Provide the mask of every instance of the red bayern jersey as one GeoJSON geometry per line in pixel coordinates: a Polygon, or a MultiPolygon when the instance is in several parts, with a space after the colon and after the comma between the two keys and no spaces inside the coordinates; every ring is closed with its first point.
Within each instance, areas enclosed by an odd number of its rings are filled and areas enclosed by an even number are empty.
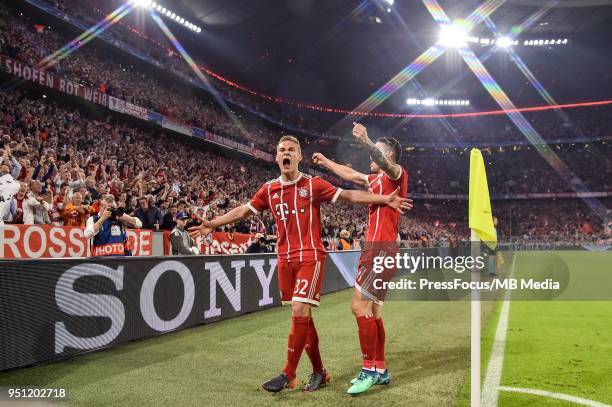
{"type": "Polygon", "coordinates": [[[320,205],[324,202],[336,202],[343,189],[337,188],[321,178],[300,173],[296,180],[288,182],[281,181],[280,178],[269,181],[262,186],[247,205],[254,213],[258,214],[266,209],[270,210],[275,219],[278,232],[277,251],[279,259],[293,261],[322,260],[326,254],[321,238],[321,228],[320,205]]]}
{"type": "MultiPolygon", "coordinates": [[[[365,240],[369,242],[377,241],[382,242],[394,242],[398,240],[400,214],[397,210],[385,205],[374,205],[372,204],[368,206],[368,227],[365,240]]],[[[401,174],[398,179],[393,180],[383,172],[376,174],[371,174],[367,176],[368,188],[369,193],[373,194],[388,195],[392,193],[399,187],[398,197],[406,197],[408,189],[408,172],[401,166],[401,174]]]]}

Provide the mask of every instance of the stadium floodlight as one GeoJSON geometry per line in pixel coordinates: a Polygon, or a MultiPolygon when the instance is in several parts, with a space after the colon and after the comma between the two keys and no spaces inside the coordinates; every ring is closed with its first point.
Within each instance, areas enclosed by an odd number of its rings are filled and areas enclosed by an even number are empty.
{"type": "Polygon", "coordinates": [[[151,0],[132,0],[133,4],[138,7],[147,8],[151,5],[151,0]]]}
{"type": "Polygon", "coordinates": [[[166,14],[167,10],[165,7],[162,7],[160,11],[161,11],[162,14],[166,14]]]}
{"type": "Polygon", "coordinates": [[[203,30],[199,27],[197,27],[196,32],[199,33],[203,30]]]}
{"type": "Polygon", "coordinates": [[[184,18],[180,18],[180,21],[178,21],[182,24],[186,23],[185,22],[185,19],[184,18]]]}
{"type": "Polygon", "coordinates": [[[375,22],[379,24],[382,23],[382,19],[381,21],[380,17],[375,17],[375,22]]]}
{"type": "Polygon", "coordinates": [[[153,2],[152,1],[150,6],[151,8],[155,8],[157,7],[157,3],[153,2]]]}
{"type": "Polygon", "coordinates": [[[391,13],[392,9],[391,8],[387,8],[387,12],[390,13],[391,13]]]}
{"type": "Polygon", "coordinates": [[[394,4],[394,0],[385,0],[386,3],[390,6],[392,6],[394,4]]]}
{"type": "Polygon", "coordinates": [[[544,45],[548,45],[549,44],[549,40],[545,40],[544,43],[544,45]]]}
{"type": "Polygon", "coordinates": [[[440,33],[439,43],[444,46],[448,48],[458,48],[465,47],[467,43],[468,38],[468,34],[465,28],[459,25],[453,24],[451,25],[442,25],[440,33]]]}
{"type": "Polygon", "coordinates": [[[497,41],[497,45],[502,48],[506,48],[510,47],[513,43],[512,39],[510,37],[504,36],[502,37],[500,37],[497,41]]]}
{"type": "Polygon", "coordinates": [[[434,100],[430,98],[427,98],[423,100],[423,104],[429,106],[433,105],[434,104],[434,100]]]}
{"type": "Polygon", "coordinates": [[[161,13],[162,9],[162,6],[158,4],[156,8],[158,12],[159,10],[161,13]]]}
{"type": "Polygon", "coordinates": [[[526,46],[529,45],[529,41],[525,40],[523,44],[524,45],[526,46]]]}
{"type": "Polygon", "coordinates": [[[563,44],[567,44],[568,43],[568,39],[564,39],[562,42],[563,44]]]}

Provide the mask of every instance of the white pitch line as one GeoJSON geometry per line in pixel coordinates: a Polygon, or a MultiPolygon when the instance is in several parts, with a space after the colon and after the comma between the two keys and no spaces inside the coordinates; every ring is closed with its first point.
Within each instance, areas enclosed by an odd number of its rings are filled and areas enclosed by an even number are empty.
{"type": "Polygon", "coordinates": [[[499,390],[511,392],[523,393],[530,394],[562,400],[590,407],[612,407],[610,405],[591,400],[565,394],[552,392],[543,390],[523,388],[517,388],[513,387],[501,386],[499,390]]]}
{"type": "MultiPolygon", "coordinates": [[[[504,298],[499,318],[494,341],[487,369],[482,391],[481,404],[482,407],[497,407],[502,374],[506,338],[509,316],[511,291],[507,290],[504,295],[504,298]]],[[[513,254],[512,266],[509,278],[514,278],[516,259],[516,253],[513,254]]]]}

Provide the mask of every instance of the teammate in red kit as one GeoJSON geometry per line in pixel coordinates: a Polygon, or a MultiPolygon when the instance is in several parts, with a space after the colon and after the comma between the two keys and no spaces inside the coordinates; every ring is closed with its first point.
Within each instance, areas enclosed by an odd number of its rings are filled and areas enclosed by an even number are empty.
{"type": "Polygon", "coordinates": [[[241,220],[269,209],[275,219],[278,231],[278,280],[282,303],[291,303],[292,318],[291,328],[288,339],[287,361],[283,371],[280,375],[266,382],[262,386],[266,391],[276,392],[297,386],[296,371],[302,353],[305,349],[312,363],[313,372],[304,388],[305,392],[317,390],[329,381],[329,376],[323,366],[318,345],[318,337],[312,317],[311,306],[318,306],[326,253],[321,240],[320,204],[324,202],[335,202],[339,199],[356,204],[367,204],[388,205],[391,211],[400,211],[412,208],[410,200],[398,197],[398,190],[386,195],[372,194],[361,191],[344,190],[335,187],[319,177],[312,177],[299,171],[298,166],[302,158],[299,141],[293,136],[283,136],[278,143],[276,159],[282,175],[264,184],[249,202],[211,221],[205,221],[201,226],[190,228],[190,233],[193,238],[211,233],[215,228],[241,220]]]}
{"type": "MultiPolygon", "coordinates": [[[[383,205],[371,204],[368,208],[368,227],[365,238],[366,246],[362,251],[357,271],[354,296],[352,300],[351,309],[356,318],[359,338],[363,359],[362,369],[357,377],[352,380],[348,393],[355,395],[366,391],[375,384],[390,384],[390,378],[386,365],[384,349],[385,345],[385,332],[381,312],[386,290],[379,290],[374,287],[374,280],[390,281],[395,269],[386,269],[381,273],[374,273],[372,269],[374,257],[381,256],[394,256],[398,249],[398,234],[400,213],[383,205]]],[[[375,143],[370,140],[365,127],[354,122],[353,135],[370,154],[371,162],[370,167],[372,174],[366,175],[346,166],[338,164],[319,153],[313,154],[313,162],[331,171],[340,177],[368,189],[369,193],[386,195],[391,191],[399,190],[399,196],[406,197],[408,185],[408,172],[397,163],[401,155],[401,147],[398,141],[389,137],[381,138],[375,143]]]]}

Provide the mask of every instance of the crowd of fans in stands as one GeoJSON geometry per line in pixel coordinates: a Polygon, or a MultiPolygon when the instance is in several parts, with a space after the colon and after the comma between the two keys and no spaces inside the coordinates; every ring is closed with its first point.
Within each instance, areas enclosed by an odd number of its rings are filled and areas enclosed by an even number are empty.
{"type": "MultiPolygon", "coordinates": [[[[193,217],[193,225],[200,219],[224,214],[227,210],[247,201],[262,183],[277,176],[277,171],[263,163],[223,157],[220,153],[208,150],[204,145],[195,146],[168,135],[126,124],[109,117],[105,120],[93,120],[76,109],[68,109],[48,99],[29,99],[19,91],[0,92],[0,145],[3,164],[13,162],[9,168],[23,185],[4,221],[8,223],[31,223],[83,226],[88,216],[98,213],[98,197],[107,193],[114,195],[127,212],[141,219],[143,227],[155,230],[172,230],[178,212],[187,212],[193,217]]],[[[604,227],[579,200],[542,201],[532,200],[494,203],[495,210],[499,207],[500,231],[505,236],[516,235],[560,239],[598,238],[604,227]]],[[[401,238],[416,244],[436,244],[467,239],[466,201],[429,200],[417,201],[414,209],[401,219],[401,238]]],[[[323,237],[332,242],[346,229],[354,240],[359,240],[366,226],[365,208],[345,205],[331,205],[324,209],[323,237]]],[[[272,218],[264,214],[223,230],[276,235],[272,218]]],[[[412,186],[417,175],[410,176],[412,186]]]]}
{"type": "MultiPolygon", "coordinates": [[[[94,42],[50,68],[59,74],[85,85],[104,90],[107,94],[238,141],[247,142],[267,152],[279,133],[265,120],[259,116],[234,107],[225,112],[211,96],[175,76],[171,81],[162,80],[150,69],[145,70],[128,63],[118,63],[108,56],[107,52],[94,42]]],[[[392,134],[404,144],[419,142],[491,142],[506,141],[525,142],[525,137],[513,123],[505,116],[470,118],[449,118],[442,120],[396,120],[382,126],[385,133],[392,134]]],[[[46,28],[39,32],[34,29],[34,22],[26,17],[12,15],[8,9],[0,7],[0,52],[33,65],[71,40],[71,36],[46,28]]],[[[602,125],[612,117],[612,109],[605,107],[591,108],[586,116],[581,109],[563,114],[554,111],[526,113],[526,118],[545,140],[607,137],[612,140],[612,134],[602,125]]],[[[125,22],[120,22],[106,31],[157,61],[167,69],[166,75],[177,73],[196,81],[194,74],[176,52],[167,53],[172,46],[160,33],[153,30],[149,33],[136,35],[125,22]]],[[[341,135],[325,133],[343,115],[332,115],[323,120],[324,115],[284,104],[275,114],[268,109],[264,109],[267,116],[276,116],[277,122],[283,122],[304,130],[305,134],[323,135],[336,141],[341,135]]],[[[105,5],[109,11],[98,10],[95,2],[62,1],[51,1],[62,10],[92,25],[121,3],[113,1],[105,5]],[[98,15],[91,14],[93,9],[98,15]]],[[[228,100],[237,102],[258,111],[267,105],[263,99],[256,99],[211,78],[215,88],[228,100]]],[[[342,126],[339,131],[346,134],[346,129],[342,126]]],[[[304,142],[314,138],[304,136],[304,142]]]]}

